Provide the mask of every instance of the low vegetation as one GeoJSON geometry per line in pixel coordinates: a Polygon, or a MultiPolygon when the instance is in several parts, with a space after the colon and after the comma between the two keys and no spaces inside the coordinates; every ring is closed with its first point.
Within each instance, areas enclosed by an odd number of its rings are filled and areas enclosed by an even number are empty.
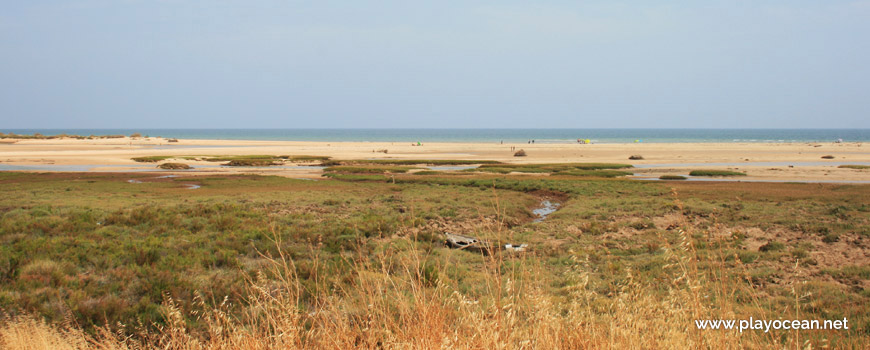
{"type": "Polygon", "coordinates": [[[399,165],[418,165],[441,166],[452,166],[487,164],[501,164],[501,162],[490,160],[453,160],[431,159],[361,159],[359,160],[331,160],[328,162],[324,162],[323,165],[399,165]]]}
{"type": "Polygon", "coordinates": [[[242,161],[257,160],[262,161],[275,162],[281,160],[280,156],[270,155],[234,155],[232,156],[209,156],[200,158],[204,161],[213,162],[221,162],[242,161]]]}
{"type": "Polygon", "coordinates": [[[260,167],[267,166],[280,165],[280,163],[274,161],[269,159],[235,159],[221,165],[236,167],[260,167]]]}
{"type": "Polygon", "coordinates": [[[330,167],[324,168],[324,172],[329,173],[340,173],[363,174],[393,173],[404,173],[417,168],[404,166],[370,166],[366,167],[358,166],[334,166],[330,167]]]}
{"type": "Polygon", "coordinates": [[[181,163],[164,163],[157,166],[161,169],[172,170],[187,170],[192,168],[189,165],[181,163]]]}
{"type": "Polygon", "coordinates": [[[467,174],[460,172],[441,171],[429,170],[423,170],[421,171],[417,171],[412,173],[415,175],[442,175],[446,176],[455,175],[467,175],[467,174]]]}
{"type": "Polygon", "coordinates": [[[633,155],[628,158],[628,159],[633,160],[642,160],[645,158],[641,155],[633,155]]]}
{"type": "Polygon", "coordinates": [[[202,160],[212,162],[234,161],[238,160],[243,161],[256,160],[276,162],[286,161],[291,162],[320,162],[329,160],[331,158],[327,156],[295,155],[235,155],[233,156],[217,156],[203,157],[202,160]]]}
{"type": "Polygon", "coordinates": [[[852,169],[859,170],[863,170],[870,169],[870,165],[841,165],[837,167],[839,168],[852,169]]]}
{"type": "Polygon", "coordinates": [[[289,156],[285,155],[283,156],[279,156],[278,158],[292,162],[297,162],[301,163],[310,162],[319,162],[328,161],[332,157],[324,156],[319,156],[301,155],[289,156]]]}
{"type": "Polygon", "coordinates": [[[626,176],[634,174],[631,172],[615,170],[567,170],[553,173],[552,175],[557,176],[563,176],[586,177],[597,177],[610,178],[626,176]]]}
{"type": "Polygon", "coordinates": [[[870,186],[834,184],[777,184],[706,182],[640,182],[627,180],[460,173],[453,175],[330,173],[335,180],[307,181],[267,176],[206,176],[127,183],[129,179],[153,180],[150,174],[40,174],[0,173],[0,310],[0,349],[42,345],[88,344],[98,348],[632,348],[640,344],[655,348],[861,348],[870,341],[870,292],[866,240],[870,238],[870,186]],[[694,328],[694,319],[849,319],[850,331],[705,331],[694,328]],[[485,256],[442,246],[445,230],[495,241],[529,244],[529,253],[485,256]],[[543,198],[559,198],[559,210],[538,224],[531,212],[543,198]],[[178,185],[193,181],[202,186],[193,192],[178,185]]]}
{"type": "Polygon", "coordinates": [[[826,155],[821,157],[823,159],[835,159],[835,156],[831,155],[826,155]]]}
{"type": "Polygon", "coordinates": [[[165,160],[174,158],[174,156],[146,156],[142,157],[138,157],[132,158],[131,159],[136,162],[153,163],[160,162],[165,160]]]}
{"type": "Polygon", "coordinates": [[[691,176],[746,176],[746,173],[734,171],[722,170],[693,170],[688,174],[691,176]]]}
{"type": "Polygon", "coordinates": [[[233,156],[148,156],[132,158],[135,162],[149,162],[153,163],[175,158],[189,160],[215,162],[228,162],[222,165],[231,166],[270,166],[283,164],[287,162],[294,163],[319,163],[328,161],[331,157],[323,156],[295,155],[296,156],[286,155],[281,156],[263,155],[235,155],[233,156]]]}
{"type": "Polygon", "coordinates": [[[684,180],[688,179],[684,176],[678,175],[663,175],[658,178],[661,180],[684,180]]]}
{"type": "Polygon", "coordinates": [[[630,175],[633,173],[625,171],[614,171],[618,169],[632,168],[632,165],[624,164],[598,163],[561,163],[559,164],[484,164],[477,168],[463,170],[464,172],[475,173],[495,173],[499,174],[520,173],[551,174],[551,175],[584,176],[611,177],[630,175]]]}

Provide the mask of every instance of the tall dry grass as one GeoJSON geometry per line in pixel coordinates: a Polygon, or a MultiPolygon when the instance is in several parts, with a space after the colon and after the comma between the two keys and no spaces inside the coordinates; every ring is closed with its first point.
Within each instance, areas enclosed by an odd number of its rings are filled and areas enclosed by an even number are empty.
{"type": "MultiPolygon", "coordinates": [[[[739,318],[747,311],[762,312],[757,299],[738,300],[739,296],[755,295],[745,276],[735,275],[724,267],[725,256],[700,257],[695,250],[696,227],[685,220],[676,232],[677,241],[662,236],[661,243],[669,262],[665,267],[670,278],[655,285],[638,278],[637,272],[629,271],[613,293],[603,294],[589,282],[596,268],[583,256],[573,255],[566,288],[554,290],[546,278],[545,267],[533,254],[519,255],[492,254],[475,267],[479,285],[475,292],[464,292],[457,282],[448,277],[450,259],[436,259],[413,247],[413,237],[375,256],[349,258],[353,279],[339,284],[325,276],[314,276],[314,287],[304,287],[294,261],[281,252],[268,258],[271,264],[248,283],[249,297],[239,305],[225,300],[214,307],[199,298],[196,310],[182,310],[169,298],[163,303],[167,322],[156,331],[116,325],[87,333],[70,323],[52,326],[30,316],[7,319],[0,328],[0,347],[7,349],[288,349],[408,348],[421,349],[572,349],[699,348],[734,349],[751,348],[805,348],[825,345],[823,341],[801,339],[799,332],[784,333],[785,337],[752,331],[696,330],[694,320],[710,318],[739,318]],[[719,268],[699,268],[702,259],[719,268]],[[187,327],[192,321],[203,326],[195,330],[187,327]]],[[[796,317],[813,317],[799,313],[800,298],[796,297],[796,317]]],[[[859,341],[840,345],[860,347],[859,341]]],[[[494,229],[490,238],[504,233],[494,229]]],[[[756,318],[771,316],[755,313],[756,318]]],[[[276,234],[275,244],[281,246],[276,234]]]]}

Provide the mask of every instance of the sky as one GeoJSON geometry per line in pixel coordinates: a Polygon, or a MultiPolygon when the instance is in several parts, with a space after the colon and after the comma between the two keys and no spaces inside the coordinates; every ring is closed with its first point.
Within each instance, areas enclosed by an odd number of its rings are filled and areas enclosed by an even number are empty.
{"type": "Polygon", "coordinates": [[[793,128],[870,128],[870,1],[739,0],[719,1],[431,1],[107,0],[0,0],[0,128],[793,128]]]}

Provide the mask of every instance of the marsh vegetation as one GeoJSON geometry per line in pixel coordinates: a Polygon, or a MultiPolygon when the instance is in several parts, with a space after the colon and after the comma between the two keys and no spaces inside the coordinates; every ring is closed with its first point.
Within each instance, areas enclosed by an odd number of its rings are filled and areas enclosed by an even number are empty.
{"type": "Polygon", "coordinates": [[[0,343],[8,347],[45,341],[113,347],[354,348],[459,347],[571,348],[626,347],[642,343],[652,347],[860,347],[870,341],[870,274],[866,243],[870,237],[870,187],[860,185],[657,182],[548,176],[459,173],[451,175],[384,174],[334,173],[334,180],[312,182],[269,176],[198,176],[196,192],[181,187],[193,179],[180,177],[153,179],[143,174],[0,174],[0,306],[7,315],[0,327],[0,343]],[[695,330],[693,320],[707,318],[850,319],[850,331],[750,332],[695,330]],[[526,254],[485,256],[443,248],[443,232],[466,234],[496,242],[529,243],[526,254]],[[561,199],[559,209],[537,224],[532,210],[554,195],[561,199]]]}

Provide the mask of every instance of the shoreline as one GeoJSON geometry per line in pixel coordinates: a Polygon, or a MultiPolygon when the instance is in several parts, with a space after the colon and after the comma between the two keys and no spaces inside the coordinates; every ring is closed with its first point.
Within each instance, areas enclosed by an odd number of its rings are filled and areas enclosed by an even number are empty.
{"type": "MultiPolygon", "coordinates": [[[[420,147],[407,142],[305,141],[229,140],[181,139],[173,143],[163,138],[135,138],[125,137],[106,139],[5,139],[0,142],[0,172],[4,166],[81,166],[141,168],[157,164],[135,162],[130,158],[146,156],[206,156],[229,155],[294,155],[327,156],[337,159],[432,159],[491,160],[522,164],[549,163],[617,163],[635,165],[634,172],[644,177],[681,173],[698,168],[745,171],[749,176],[740,178],[745,180],[810,181],[870,181],[870,170],[844,169],[836,167],[843,164],[870,165],[870,149],[859,142],[827,143],[808,142],[782,143],[739,142],[727,143],[604,143],[582,144],[558,143],[488,143],[441,142],[423,143],[420,147]],[[525,157],[513,157],[513,151],[522,149],[529,154],[525,157]],[[642,155],[643,160],[628,160],[631,155],[642,155]],[[821,159],[829,154],[835,159],[821,159]]],[[[208,171],[196,170],[184,174],[235,173],[255,173],[297,177],[302,176],[319,177],[321,171],[301,171],[297,169],[226,167],[217,167],[208,171]]],[[[214,162],[184,161],[194,166],[217,166],[214,162]]]]}

